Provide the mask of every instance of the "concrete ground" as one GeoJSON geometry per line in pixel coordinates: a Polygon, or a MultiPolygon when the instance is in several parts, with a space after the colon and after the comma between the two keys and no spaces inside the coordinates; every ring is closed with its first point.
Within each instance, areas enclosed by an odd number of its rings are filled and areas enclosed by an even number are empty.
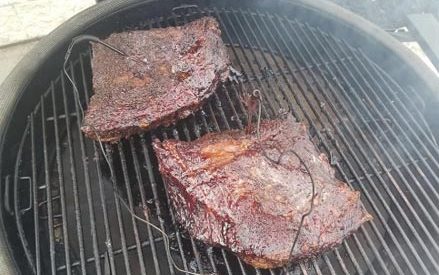
{"type": "Polygon", "coordinates": [[[0,83],[3,81],[14,67],[27,52],[35,45],[39,38],[43,37],[66,20],[82,10],[94,4],[95,0],[0,0],[0,83]]]}
{"type": "Polygon", "coordinates": [[[0,85],[3,81],[21,59],[38,41],[32,41],[30,42],[21,43],[13,46],[8,47],[0,48],[0,58],[1,62],[0,69],[0,85]]]}
{"type": "Polygon", "coordinates": [[[45,35],[58,26],[67,19],[82,10],[94,4],[94,0],[10,0],[0,0],[0,46],[8,45],[19,42],[37,38],[45,35]]]}

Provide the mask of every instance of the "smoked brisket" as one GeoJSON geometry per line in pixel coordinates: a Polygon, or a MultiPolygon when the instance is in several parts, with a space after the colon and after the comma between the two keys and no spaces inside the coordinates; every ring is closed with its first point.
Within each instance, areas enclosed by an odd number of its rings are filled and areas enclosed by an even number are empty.
{"type": "Polygon", "coordinates": [[[295,151],[305,163],[313,177],[315,184],[314,206],[310,215],[305,218],[291,258],[293,262],[319,254],[338,245],[362,224],[372,218],[361,206],[359,192],[353,190],[336,178],[325,154],[321,154],[310,140],[305,124],[296,123],[291,117],[285,120],[268,120],[261,123],[259,140],[253,132],[236,130],[208,134],[195,141],[187,142],[174,140],[154,141],[153,145],[170,200],[178,221],[194,238],[211,245],[224,247],[235,253],[247,263],[259,268],[272,268],[284,265],[289,262],[289,254],[303,214],[309,210],[312,193],[312,186],[310,176],[298,157],[290,152],[295,151]]]}
{"type": "Polygon", "coordinates": [[[198,109],[201,105],[215,90],[220,82],[228,76],[229,60],[225,46],[221,38],[221,33],[217,20],[211,17],[204,17],[182,26],[133,31],[112,34],[104,41],[126,53],[129,57],[120,55],[99,44],[93,44],[92,53],[93,88],[94,92],[84,119],[82,129],[86,136],[103,141],[115,142],[122,138],[162,125],[171,124],[178,120],[186,117],[198,109]]]}

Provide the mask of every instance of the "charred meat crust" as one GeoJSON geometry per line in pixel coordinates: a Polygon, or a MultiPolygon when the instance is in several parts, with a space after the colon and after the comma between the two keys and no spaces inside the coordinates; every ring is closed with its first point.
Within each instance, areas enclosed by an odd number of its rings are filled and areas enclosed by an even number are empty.
{"type": "Polygon", "coordinates": [[[333,170],[324,154],[320,154],[310,140],[304,124],[294,122],[291,117],[285,120],[263,121],[261,125],[261,136],[258,140],[255,135],[235,130],[208,134],[197,140],[190,142],[171,140],[162,141],[156,140],[152,144],[158,159],[159,167],[178,221],[186,229],[192,237],[212,245],[224,247],[239,255],[244,261],[258,268],[272,268],[285,265],[289,260],[289,254],[302,215],[309,209],[311,195],[311,186],[309,176],[296,156],[292,154],[285,155],[278,164],[266,160],[279,158],[280,151],[292,149],[303,159],[313,175],[316,186],[315,206],[312,212],[305,220],[291,260],[298,261],[321,253],[338,245],[363,223],[372,218],[361,206],[359,192],[351,190],[346,184],[336,179],[333,170]]]}
{"type": "Polygon", "coordinates": [[[204,101],[213,94],[219,83],[227,78],[230,63],[225,45],[221,39],[221,33],[217,20],[211,17],[204,17],[182,26],[172,27],[142,31],[134,31],[112,34],[104,41],[124,51],[129,57],[119,55],[99,44],[93,44],[92,66],[94,95],[92,97],[81,128],[87,137],[109,142],[113,142],[161,125],[168,125],[186,117],[200,108],[204,101]]]}

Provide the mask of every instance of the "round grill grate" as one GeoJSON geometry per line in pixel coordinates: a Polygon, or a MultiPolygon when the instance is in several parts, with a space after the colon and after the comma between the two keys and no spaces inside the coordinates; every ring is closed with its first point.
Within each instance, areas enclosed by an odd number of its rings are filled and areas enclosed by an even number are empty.
{"type": "MultiPolygon", "coordinates": [[[[260,89],[263,94],[263,118],[272,118],[290,109],[296,118],[308,124],[313,140],[320,150],[328,155],[340,178],[355,189],[360,190],[364,207],[374,216],[374,220],[366,224],[338,248],[294,267],[293,274],[405,274],[439,272],[439,241],[438,147],[422,115],[423,102],[410,87],[402,88],[360,51],[349,47],[346,43],[301,22],[273,14],[236,10],[204,10],[169,18],[155,18],[141,23],[138,27],[144,29],[181,24],[205,15],[218,17],[234,67],[246,75],[245,89],[260,89]]],[[[169,262],[170,256],[184,269],[194,272],[217,272],[221,274],[279,274],[283,270],[256,270],[246,265],[232,254],[222,249],[208,247],[190,238],[175,222],[150,144],[152,138],[193,140],[208,132],[243,127],[247,123],[244,109],[238,95],[239,86],[224,83],[201,110],[173,127],[157,129],[114,145],[105,146],[116,173],[116,181],[130,207],[141,217],[146,208],[147,219],[171,235],[171,256],[167,255],[161,235],[150,227],[135,220],[114,196],[108,168],[96,144],[81,135],[78,107],[74,102],[72,88],[61,72],[53,81],[30,117],[18,151],[12,188],[14,194],[13,205],[5,209],[15,216],[20,238],[32,268],[42,274],[169,274],[178,273],[169,262]]],[[[83,52],[68,67],[75,78],[85,107],[91,94],[90,52],[83,52]]]]}

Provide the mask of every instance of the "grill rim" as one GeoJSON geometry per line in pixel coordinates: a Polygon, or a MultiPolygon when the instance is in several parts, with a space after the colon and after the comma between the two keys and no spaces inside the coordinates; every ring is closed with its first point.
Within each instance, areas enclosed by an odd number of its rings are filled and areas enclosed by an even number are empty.
{"type": "MultiPolygon", "coordinates": [[[[159,1],[149,0],[145,1],[139,0],[116,0],[102,2],[80,13],[63,24],[43,39],[24,57],[7,78],[0,87],[1,92],[0,97],[0,175],[3,175],[3,165],[5,158],[6,139],[11,131],[21,132],[22,128],[13,125],[18,129],[11,129],[10,125],[13,120],[18,104],[24,100],[28,88],[36,78],[37,73],[41,71],[41,67],[51,59],[54,54],[64,49],[71,38],[77,35],[96,23],[118,12],[135,7],[137,5],[145,5],[159,1]]],[[[323,0],[281,0],[277,3],[299,6],[333,22],[340,24],[361,36],[372,38],[374,43],[391,51],[396,57],[401,59],[414,74],[430,91],[429,95],[439,99],[439,94],[432,93],[439,88],[439,81],[421,60],[392,37],[368,21],[336,5],[323,0]]],[[[8,239],[4,221],[4,209],[0,206],[0,246],[7,248],[0,251],[0,259],[6,272],[14,274],[22,270],[14,255],[11,243],[8,239]]],[[[5,183],[2,177],[0,188],[4,188],[5,183]]],[[[171,2],[171,6],[179,5],[179,2],[171,2]]],[[[189,1],[198,5],[200,1],[189,1]]],[[[166,10],[166,2],[161,9],[166,10]]],[[[249,1],[253,5],[260,4],[249,1]]],[[[4,202],[0,196],[0,203],[4,202]]],[[[237,5],[245,5],[243,2],[237,5]]],[[[42,93],[45,89],[40,89],[42,93]]],[[[8,141],[14,143],[17,141],[8,141]]]]}

